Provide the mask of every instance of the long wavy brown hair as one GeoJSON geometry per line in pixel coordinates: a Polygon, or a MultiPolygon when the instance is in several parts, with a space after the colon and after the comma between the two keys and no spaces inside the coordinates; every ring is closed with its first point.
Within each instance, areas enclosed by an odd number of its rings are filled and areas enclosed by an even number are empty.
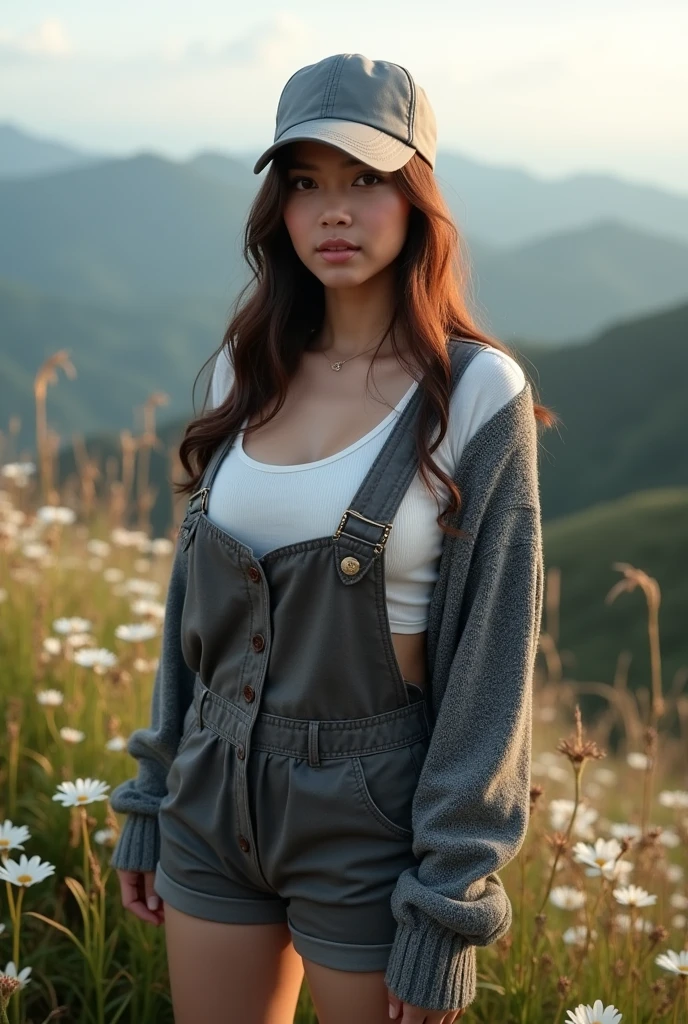
{"type": "MultiPolygon", "coordinates": [[[[288,192],[288,169],[291,145],[279,148],[249,210],[244,231],[243,254],[253,276],[236,297],[222,343],[201,368],[198,377],[226,346],[234,371],[233,385],[219,407],[206,411],[210,389],[209,379],[200,416],[189,421],[179,448],[179,459],[189,479],[172,483],[174,494],[191,494],[199,488],[205,468],[218,445],[240,428],[244,420],[260,413],[276,397],[271,413],[245,429],[247,434],[273,419],[285,402],[289,381],[295,374],[310,337],[322,327],[325,306],[323,284],[301,261],[294,249],[282,215],[288,192]]],[[[385,337],[389,335],[394,354],[416,380],[416,371],[399,352],[396,333],[402,327],[412,356],[421,372],[421,395],[416,442],[421,477],[438,501],[438,492],[430,478],[431,471],[450,491],[450,504],[437,516],[438,527],[456,537],[464,534],[445,521],[459,513],[462,499],[456,483],[436,465],[431,456],[446,434],[450,396],[451,366],[447,346],[449,336],[479,340],[518,358],[505,343],[479,328],[469,312],[465,296],[470,276],[470,263],[460,235],[428,163],[416,154],[399,170],[391,174],[394,182],[411,203],[406,241],[396,260],[395,303],[385,337]],[[440,429],[433,446],[428,445],[431,416],[440,429]]],[[[558,420],[551,410],[533,401],[534,417],[549,428],[558,420]]]]}

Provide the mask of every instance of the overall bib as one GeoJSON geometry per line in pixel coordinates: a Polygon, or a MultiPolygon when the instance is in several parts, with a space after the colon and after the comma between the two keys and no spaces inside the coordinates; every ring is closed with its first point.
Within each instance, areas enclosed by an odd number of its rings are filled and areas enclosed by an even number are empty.
{"type": "MultiPolygon", "coordinates": [[[[193,699],[185,718],[181,741],[167,777],[167,793],[159,808],[161,848],[154,889],[161,898],[187,914],[224,923],[287,923],[298,954],[324,966],[351,971],[385,970],[396,927],[389,900],[400,872],[413,864],[411,806],[431,734],[427,701],[421,688],[404,680],[394,651],[386,605],[384,551],[396,511],[418,468],[414,432],[422,391],[418,388],[403,410],[333,534],[284,546],[260,556],[207,518],[206,509],[215,473],[238,432],[217,448],[204,474],[201,488],[190,498],[178,540],[188,554],[188,581],[181,626],[181,645],[185,661],[196,674],[193,699]]],[[[483,343],[449,340],[453,385],[483,343]]]]}

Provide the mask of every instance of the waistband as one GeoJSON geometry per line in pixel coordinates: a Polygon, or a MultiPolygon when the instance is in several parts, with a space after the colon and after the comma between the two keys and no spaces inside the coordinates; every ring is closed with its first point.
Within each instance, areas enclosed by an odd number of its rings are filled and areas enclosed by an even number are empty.
{"type": "MultiPolygon", "coordinates": [[[[317,764],[320,759],[333,759],[393,749],[429,737],[430,730],[425,701],[420,700],[402,708],[366,718],[342,720],[313,720],[282,717],[260,711],[255,717],[250,742],[251,748],[280,753],[295,757],[307,758],[310,764],[317,764]]],[[[193,703],[197,711],[198,728],[206,727],[238,747],[245,744],[253,718],[234,703],[211,690],[197,676],[194,687],[193,703]]]]}

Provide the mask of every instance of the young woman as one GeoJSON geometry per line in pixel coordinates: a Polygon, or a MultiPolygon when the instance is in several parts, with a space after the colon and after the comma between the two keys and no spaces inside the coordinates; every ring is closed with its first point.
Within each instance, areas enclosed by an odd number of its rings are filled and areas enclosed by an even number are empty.
{"type": "Polygon", "coordinates": [[[392,1016],[406,1024],[451,1024],[475,996],[475,948],[500,938],[510,926],[511,906],[496,872],[518,853],[528,814],[531,678],[538,636],[543,587],[536,421],[553,422],[505,345],[476,329],[462,295],[457,231],[434,179],[436,121],[425,94],[404,67],[354,54],[338,54],[299,70],[283,87],[274,141],[253,169],[272,164],[248,215],[244,252],[255,279],[239,298],[214,364],[211,410],[189,423],[179,453],[189,480],[176,488],[190,495],[173,562],[150,727],[133,732],[127,749],[139,762],[139,775],[114,789],[111,805],[128,816],[113,856],[125,906],[144,920],[164,925],[177,1024],[286,1024],[293,1019],[304,970],[320,1024],[380,1023],[392,1016]]]}

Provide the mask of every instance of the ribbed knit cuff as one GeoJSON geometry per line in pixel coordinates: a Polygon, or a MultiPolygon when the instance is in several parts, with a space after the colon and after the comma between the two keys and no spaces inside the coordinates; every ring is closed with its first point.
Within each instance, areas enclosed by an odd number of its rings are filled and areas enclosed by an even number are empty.
{"type": "Polygon", "coordinates": [[[449,1011],[466,1008],[476,996],[476,965],[475,946],[466,943],[462,936],[426,921],[418,927],[398,925],[384,980],[388,989],[402,1001],[424,1009],[449,1011]]]}
{"type": "Polygon", "coordinates": [[[157,815],[153,816],[129,812],[110,860],[111,866],[116,869],[144,872],[155,871],[160,851],[160,835],[157,815]]]}

